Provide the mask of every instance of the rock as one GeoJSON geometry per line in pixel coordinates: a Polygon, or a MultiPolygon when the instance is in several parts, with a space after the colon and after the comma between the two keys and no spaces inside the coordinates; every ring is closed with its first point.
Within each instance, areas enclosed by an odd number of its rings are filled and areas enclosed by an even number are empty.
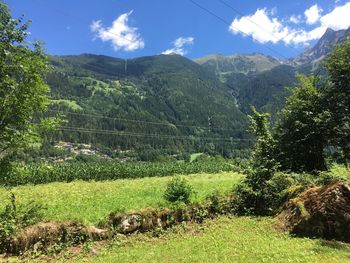
{"type": "Polygon", "coordinates": [[[108,239],[110,235],[110,231],[108,229],[104,229],[98,228],[94,226],[89,226],[86,231],[87,231],[88,236],[93,240],[104,240],[108,239]]]}
{"type": "Polygon", "coordinates": [[[126,215],[122,218],[120,223],[117,227],[119,233],[126,234],[134,232],[140,229],[142,225],[143,218],[141,215],[137,214],[132,214],[130,215],[126,215]]]}
{"type": "Polygon", "coordinates": [[[97,256],[99,254],[96,249],[92,248],[91,247],[90,253],[95,256],[97,256]]]}
{"type": "Polygon", "coordinates": [[[312,188],[300,194],[295,198],[291,199],[284,207],[281,213],[278,215],[279,225],[282,229],[294,234],[304,236],[338,240],[348,242],[350,242],[350,185],[341,181],[334,181],[322,187],[318,187],[312,188]]]}

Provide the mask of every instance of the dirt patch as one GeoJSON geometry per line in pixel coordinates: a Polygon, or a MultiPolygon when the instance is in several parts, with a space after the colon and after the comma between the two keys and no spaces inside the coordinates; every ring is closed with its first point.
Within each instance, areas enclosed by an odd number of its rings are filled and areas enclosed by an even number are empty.
{"type": "Polygon", "coordinates": [[[291,199],[283,208],[281,213],[278,216],[279,221],[278,226],[282,229],[288,231],[293,234],[311,237],[317,237],[327,239],[333,239],[348,242],[350,242],[350,185],[341,181],[334,181],[322,187],[318,187],[312,188],[300,194],[295,198],[291,199]]]}

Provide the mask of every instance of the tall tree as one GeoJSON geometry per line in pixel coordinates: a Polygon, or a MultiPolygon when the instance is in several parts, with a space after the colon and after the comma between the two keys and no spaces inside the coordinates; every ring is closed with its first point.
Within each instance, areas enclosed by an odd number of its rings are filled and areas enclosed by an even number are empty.
{"type": "Polygon", "coordinates": [[[303,75],[298,75],[298,85],[292,90],[292,94],[287,100],[285,105],[280,114],[280,119],[276,127],[275,136],[277,143],[277,150],[278,156],[277,158],[281,165],[282,169],[298,172],[304,171],[309,172],[326,169],[326,164],[324,156],[324,148],[326,145],[326,138],[325,134],[324,123],[329,115],[328,112],[323,110],[320,104],[320,92],[317,87],[317,79],[313,76],[308,77],[303,75]]]}
{"type": "Polygon", "coordinates": [[[238,197],[238,200],[236,204],[236,212],[243,214],[249,214],[266,215],[272,213],[274,204],[272,200],[269,180],[270,180],[278,169],[279,165],[275,158],[275,143],[269,129],[269,113],[260,113],[253,107],[251,116],[249,116],[251,122],[250,129],[256,138],[252,161],[252,170],[246,177],[235,189],[235,193],[238,197]]]}
{"type": "Polygon", "coordinates": [[[49,88],[44,81],[44,75],[48,69],[47,59],[39,43],[30,44],[27,40],[29,22],[23,22],[23,18],[13,19],[7,6],[3,1],[0,1],[0,104],[0,163],[4,163],[7,158],[18,149],[26,147],[29,143],[39,140],[39,130],[40,124],[33,124],[34,120],[34,115],[45,110],[49,102],[49,88]]]}
{"type": "Polygon", "coordinates": [[[323,93],[322,99],[322,103],[330,114],[327,123],[328,135],[332,146],[335,146],[341,149],[345,163],[348,164],[350,160],[350,41],[348,41],[335,47],[333,51],[327,56],[324,64],[329,73],[329,82],[323,93]]]}

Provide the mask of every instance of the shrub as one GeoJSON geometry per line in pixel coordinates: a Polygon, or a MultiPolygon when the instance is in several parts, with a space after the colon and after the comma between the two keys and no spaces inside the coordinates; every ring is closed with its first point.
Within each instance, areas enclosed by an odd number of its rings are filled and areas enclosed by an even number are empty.
{"type": "Polygon", "coordinates": [[[319,185],[325,185],[331,182],[332,181],[339,180],[343,180],[345,179],[337,175],[334,175],[328,172],[321,172],[317,178],[316,179],[316,184],[319,185]]]}
{"type": "Polygon", "coordinates": [[[186,179],[185,179],[178,176],[174,178],[168,183],[168,184],[164,194],[165,201],[166,200],[173,203],[176,202],[182,202],[187,204],[190,202],[190,198],[193,193],[193,189],[186,179]]]}
{"type": "Polygon", "coordinates": [[[238,214],[259,215],[270,215],[274,214],[277,210],[287,199],[288,193],[288,189],[292,186],[296,184],[296,180],[291,176],[287,174],[281,173],[277,173],[272,176],[270,180],[264,181],[260,181],[260,186],[251,182],[259,181],[255,178],[260,176],[256,171],[254,174],[248,176],[247,180],[244,180],[234,188],[233,193],[238,197],[235,204],[235,210],[238,214]]]}
{"type": "Polygon", "coordinates": [[[18,230],[22,229],[27,226],[37,223],[42,217],[42,206],[31,202],[24,207],[16,207],[16,200],[15,195],[11,192],[10,198],[10,202],[0,213],[0,253],[5,251],[10,237],[15,234],[18,230]]]}

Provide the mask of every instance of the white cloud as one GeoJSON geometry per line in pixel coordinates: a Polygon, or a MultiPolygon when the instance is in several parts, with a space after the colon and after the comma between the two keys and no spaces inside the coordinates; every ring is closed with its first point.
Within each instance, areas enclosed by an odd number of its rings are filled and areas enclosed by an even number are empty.
{"type": "Polygon", "coordinates": [[[305,10],[304,14],[306,18],[306,23],[312,25],[310,24],[315,24],[320,19],[322,11],[323,11],[322,8],[318,7],[318,5],[316,4],[312,6],[309,9],[305,10]]]}
{"type": "Polygon", "coordinates": [[[292,15],[291,17],[290,15],[289,22],[296,24],[298,24],[302,22],[301,16],[299,15],[292,15]]]}
{"type": "Polygon", "coordinates": [[[191,46],[194,44],[194,39],[193,37],[189,37],[183,38],[185,37],[178,37],[173,43],[173,47],[162,52],[162,54],[169,54],[176,53],[174,54],[184,55],[188,52],[186,49],[186,47],[191,46]]]}
{"type": "Polygon", "coordinates": [[[286,44],[292,44],[296,45],[300,44],[307,45],[309,41],[319,39],[325,32],[327,28],[331,28],[334,30],[347,29],[350,25],[350,2],[341,6],[338,6],[328,13],[322,16],[320,16],[322,9],[316,5],[313,6],[305,11],[306,21],[302,21],[302,15],[292,15],[290,18],[280,19],[266,9],[257,9],[255,13],[253,14],[234,19],[229,27],[229,31],[235,34],[241,34],[244,36],[251,36],[256,41],[263,43],[269,42],[274,43],[284,42],[286,44]],[[305,28],[299,28],[303,25],[309,24],[312,22],[314,23],[319,22],[318,26],[310,30],[306,30],[305,28]],[[314,14],[310,14],[309,10],[313,10],[314,14]],[[296,25],[291,25],[292,23],[296,25]]]}
{"type": "Polygon", "coordinates": [[[332,28],[333,30],[337,30],[346,29],[350,26],[350,2],[349,2],[345,4],[346,5],[335,7],[332,11],[325,15],[320,18],[321,24],[322,26],[332,28]]]}
{"type": "Polygon", "coordinates": [[[95,37],[100,39],[104,42],[110,41],[114,50],[133,51],[140,49],[142,49],[145,45],[144,41],[141,37],[136,27],[130,27],[128,24],[128,20],[133,11],[128,12],[130,13],[121,14],[118,18],[114,20],[111,27],[103,27],[101,20],[93,21],[90,26],[91,32],[95,33],[95,37]]]}
{"type": "Polygon", "coordinates": [[[244,32],[247,36],[248,35],[252,36],[254,40],[262,43],[271,42],[276,43],[288,34],[287,29],[283,27],[282,23],[276,18],[270,18],[268,13],[266,9],[257,9],[257,11],[252,15],[242,17],[239,19],[235,18],[230,27],[229,30],[235,34],[244,32]]]}

